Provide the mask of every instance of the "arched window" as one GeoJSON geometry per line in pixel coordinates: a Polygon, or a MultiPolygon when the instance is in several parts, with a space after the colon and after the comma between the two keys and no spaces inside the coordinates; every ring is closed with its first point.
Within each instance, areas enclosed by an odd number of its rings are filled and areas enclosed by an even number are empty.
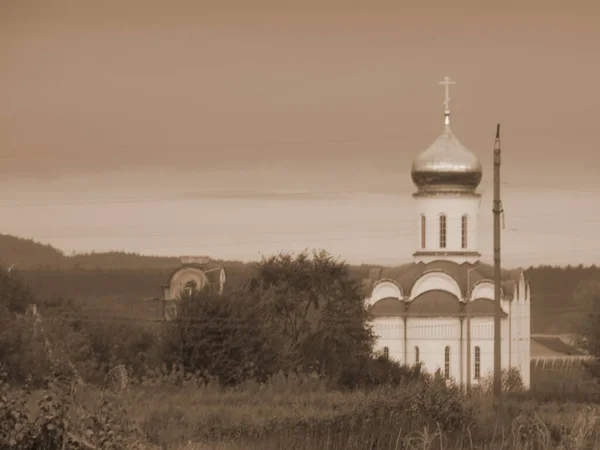
{"type": "Polygon", "coordinates": [[[480,347],[476,346],[474,349],[474,378],[476,379],[480,379],[481,375],[480,347]]]}
{"type": "Polygon", "coordinates": [[[447,223],[446,215],[441,215],[439,218],[440,234],[439,239],[440,237],[440,248],[446,248],[446,243],[447,223]]]}
{"type": "Polygon", "coordinates": [[[426,248],[426,219],[425,215],[421,215],[421,248],[424,249],[426,248]]]}
{"type": "Polygon", "coordinates": [[[389,349],[388,347],[384,347],[383,350],[384,357],[385,359],[389,359],[389,349]]]}
{"type": "Polygon", "coordinates": [[[420,350],[418,346],[416,346],[415,349],[415,363],[418,364],[420,363],[420,350]]]}
{"type": "Polygon", "coordinates": [[[444,377],[446,378],[450,378],[450,347],[446,345],[445,350],[445,356],[444,373],[444,377]]]}
{"type": "Polygon", "coordinates": [[[463,249],[467,248],[468,244],[468,219],[467,215],[463,215],[461,221],[461,231],[462,247],[463,249]]]}
{"type": "Polygon", "coordinates": [[[196,293],[198,289],[198,285],[197,284],[194,280],[191,280],[184,284],[184,291],[188,296],[192,296],[196,293]]]}

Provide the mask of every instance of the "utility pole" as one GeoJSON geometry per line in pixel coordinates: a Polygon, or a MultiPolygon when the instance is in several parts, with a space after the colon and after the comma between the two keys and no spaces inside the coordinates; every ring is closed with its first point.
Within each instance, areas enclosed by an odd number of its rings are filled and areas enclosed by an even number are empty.
{"type": "Polygon", "coordinates": [[[494,366],[493,389],[495,398],[500,398],[502,393],[501,374],[501,317],[502,313],[501,296],[501,235],[500,237],[502,207],[500,197],[500,171],[501,157],[500,134],[500,124],[498,124],[494,148],[494,198],[493,202],[494,224],[494,280],[495,292],[494,297],[495,303],[494,326],[494,366]]]}

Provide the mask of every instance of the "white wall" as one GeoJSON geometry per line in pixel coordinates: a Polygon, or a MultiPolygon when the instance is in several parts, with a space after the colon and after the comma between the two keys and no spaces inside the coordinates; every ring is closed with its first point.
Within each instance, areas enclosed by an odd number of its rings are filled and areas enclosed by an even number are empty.
{"type": "Polygon", "coordinates": [[[428,372],[433,373],[439,368],[444,372],[445,355],[444,350],[446,345],[450,346],[450,375],[458,381],[460,377],[460,320],[457,318],[419,318],[409,317],[407,320],[407,344],[409,364],[415,364],[415,353],[414,349],[417,345],[420,350],[420,360],[423,366],[428,372]]]}
{"type": "Polygon", "coordinates": [[[389,350],[389,357],[394,360],[404,365],[404,319],[400,317],[381,317],[373,320],[374,332],[378,337],[373,349],[376,351],[382,351],[387,346],[389,350]]]}
{"type": "MultiPolygon", "coordinates": [[[[493,373],[494,363],[494,317],[470,318],[471,333],[469,350],[467,321],[456,318],[424,318],[408,317],[406,323],[406,360],[404,341],[404,319],[399,317],[379,317],[373,321],[375,333],[378,337],[375,347],[375,351],[382,351],[385,347],[389,348],[389,357],[401,363],[411,365],[415,363],[415,347],[419,347],[420,361],[424,369],[433,374],[438,368],[444,373],[445,355],[445,347],[450,345],[450,375],[458,382],[467,383],[467,364],[470,363],[470,370],[471,384],[477,384],[475,377],[475,347],[480,347],[480,371],[482,379],[493,373]],[[468,349],[472,354],[469,362],[467,356],[468,349]]],[[[521,362],[523,382],[529,387],[529,358],[522,349],[517,349],[513,342],[512,366],[517,367],[521,362]]],[[[503,319],[501,324],[502,334],[501,349],[502,353],[501,362],[503,370],[508,367],[509,338],[508,333],[508,319],[503,319]]]]}
{"type": "MultiPolygon", "coordinates": [[[[479,246],[478,229],[480,196],[476,194],[469,195],[451,194],[441,194],[433,196],[415,196],[416,214],[416,240],[415,247],[417,252],[424,251],[478,251],[479,246]],[[440,234],[439,217],[443,212],[447,216],[446,248],[440,248],[440,234]],[[468,217],[467,249],[462,249],[462,217],[465,213],[468,217]],[[426,246],[422,249],[421,242],[421,215],[426,216],[426,246]]],[[[466,260],[477,259],[468,256],[466,260]]],[[[422,261],[421,257],[417,257],[417,261],[422,261]]]]}
{"type": "MultiPolygon", "coordinates": [[[[411,365],[415,363],[415,346],[420,348],[420,361],[428,372],[433,373],[439,368],[444,371],[444,347],[449,344],[451,351],[451,361],[450,366],[451,376],[457,381],[467,382],[467,351],[471,351],[470,366],[471,383],[475,385],[475,347],[479,346],[481,350],[481,378],[493,373],[494,355],[494,317],[471,318],[471,343],[467,350],[467,323],[459,318],[434,317],[428,318],[408,317],[406,324],[406,359],[404,340],[404,319],[400,317],[381,317],[374,320],[374,332],[379,336],[375,348],[379,351],[388,346],[390,357],[399,362],[411,365]],[[461,342],[461,327],[463,333],[461,342]]],[[[502,309],[510,315],[501,321],[501,360],[502,368],[515,367],[519,369],[525,386],[530,387],[530,297],[528,287],[523,278],[514,293],[515,297],[511,302],[505,298],[502,302],[502,309]]],[[[451,292],[461,298],[459,287],[453,279],[444,273],[432,271],[423,275],[414,285],[409,297],[411,300],[422,293],[434,289],[439,289],[451,292]]],[[[400,290],[392,282],[383,282],[375,291],[374,299],[400,295],[400,290]]],[[[493,298],[493,283],[484,282],[477,285],[473,292],[472,298],[493,298]]]]}
{"type": "Polygon", "coordinates": [[[494,361],[494,318],[470,318],[471,332],[471,340],[470,349],[471,353],[470,370],[471,384],[475,385],[480,381],[475,379],[475,347],[480,346],[481,360],[480,371],[482,379],[493,373],[494,361]]]}

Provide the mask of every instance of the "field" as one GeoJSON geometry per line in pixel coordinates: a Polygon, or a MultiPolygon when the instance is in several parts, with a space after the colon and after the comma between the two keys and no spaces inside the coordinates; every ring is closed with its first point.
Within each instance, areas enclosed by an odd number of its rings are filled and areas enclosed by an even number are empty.
{"type": "MultiPolygon", "coordinates": [[[[103,393],[97,387],[84,386],[72,397],[71,424],[77,423],[77,416],[82,417],[82,409],[95,410],[96,425],[81,425],[79,434],[87,445],[79,448],[144,448],[187,450],[272,450],[284,448],[291,450],[327,449],[335,450],[394,449],[573,449],[596,448],[600,445],[600,407],[588,402],[553,401],[536,399],[528,394],[509,394],[500,406],[481,393],[467,399],[455,390],[433,385],[410,384],[397,388],[382,388],[372,391],[342,392],[328,391],[320,380],[277,377],[267,384],[248,383],[236,388],[222,389],[213,384],[199,385],[193,380],[183,381],[174,373],[149,379],[115,394],[103,393]],[[91,442],[103,432],[113,438],[103,440],[104,445],[91,442]],[[105,423],[104,431],[98,431],[98,423],[105,423]]],[[[44,392],[32,392],[27,397],[29,410],[39,414],[44,392]]]]}
{"type": "MultiPolygon", "coordinates": [[[[583,369],[580,358],[538,359],[531,363],[532,392],[507,392],[501,404],[479,390],[468,396],[439,378],[420,374],[416,377],[384,359],[355,357],[357,346],[365,336],[355,333],[356,328],[338,326],[340,313],[350,311],[349,295],[339,296],[335,315],[322,314],[315,327],[308,327],[301,347],[291,333],[281,333],[288,317],[281,314],[281,301],[299,315],[300,325],[309,323],[295,299],[314,290],[315,283],[282,283],[300,291],[267,291],[260,297],[237,298],[234,292],[212,298],[209,292],[189,310],[192,326],[185,321],[166,328],[154,321],[160,316],[159,304],[146,300],[154,296],[167,275],[164,268],[141,270],[74,270],[67,274],[51,270],[23,273],[23,277],[38,298],[39,316],[5,315],[0,349],[11,385],[0,386],[0,449],[20,450],[97,449],[253,450],[356,449],[567,449],[600,448],[600,390],[583,369]],[[104,389],[104,376],[124,363],[130,371],[129,386],[104,389]],[[176,360],[192,371],[202,368],[204,375],[162,370],[162,366],[176,367],[176,360]],[[340,375],[352,385],[317,378],[314,373],[340,375]],[[285,369],[304,374],[287,378],[276,372],[285,369]],[[256,308],[239,308],[240,301],[258,301],[256,308]],[[321,360],[331,361],[332,366],[315,370],[321,360]],[[300,349],[291,360],[288,348],[300,349]],[[19,390],[29,380],[35,388],[19,390]],[[303,361],[303,365],[289,366],[289,362],[303,361]],[[222,381],[206,383],[206,376],[222,381]],[[84,383],[74,383],[79,373],[84,383]],[[286,338],[286,346],[278,346],[286,338]]],[[[31,302],[12,277],[6,279],[6,293],[21,293],[24,302],[31,302]]],[[[300,276],[308,270],[302,261],[296,261],[285,275],[300,276]]]]}

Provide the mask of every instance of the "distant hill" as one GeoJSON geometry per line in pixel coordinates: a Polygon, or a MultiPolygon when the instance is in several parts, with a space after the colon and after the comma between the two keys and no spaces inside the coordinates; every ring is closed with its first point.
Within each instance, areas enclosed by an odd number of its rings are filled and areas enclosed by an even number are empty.
{"type": "Polygon", "coordinates": [[[61,251],[47,244],[43,244],[32,240],[8,235],[0,234],[0,264],[7,267],[15,263],[19,269],[58,269],[62,270],[77,269],[123,269],[166,268],[179,266],[179,258],[173,257],[146,256],[138,254],[122,252],[86,253],[67,256],[61,251]]]}
{"type": "Polygon", "coordinates": [[[56,267],[61,267],[65,262],[65,255],[59,250],[49,245],[42,244],[31,239],[27,239],[16,237],[10,235],[0,234],[0,264],[6,267],[16,264],[21,268],[29,268],[49,266],[56,267]]]}

